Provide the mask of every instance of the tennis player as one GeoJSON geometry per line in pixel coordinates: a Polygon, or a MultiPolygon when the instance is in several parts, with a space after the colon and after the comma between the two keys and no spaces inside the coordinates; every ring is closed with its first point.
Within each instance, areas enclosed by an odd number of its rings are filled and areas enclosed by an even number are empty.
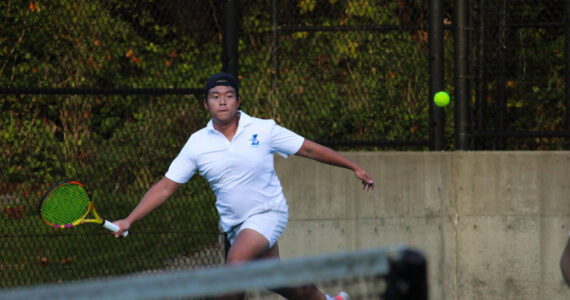
{"type": "MultiPolygon", "coordinates": [[[[221,227],[225,232],[231,244],[227,257],[227,264],[233,265],[256,259],[279,258],[279,251],[277,241],[288,223],[288,207],[282,191],[282,187],[274,169],[273,158],[274,153],[278,153],[286,157],[294,154],[332,165],[350,169],[361,182],[365,191],[373,191],[374,181],[370,174],[356,163],[331,149],[306,139],[270,120],[259,119],[248,115],[239,109],[240,104],[238,80],[232,74],[220,73],[212,76],[208,79],[205,88],[207,92],[203,105],[212,117],[206,127],[192,134],[161,180],[149,189],[140,202],[127,218],[115,222],[121,229],[114,235],[119,237],[122,232],[128,230],[132,224],[143,217],[166,201],[181,185],[189,181],[196,171],[208,180],[216,196],[216,207],[219,213],[221,227]]],[[[289,299],[332,299],[347,300],[349,296],[344,293],[334,298],[324,294],[313,286],[307,287],[282,289],[275,291],[289,299]]]]}

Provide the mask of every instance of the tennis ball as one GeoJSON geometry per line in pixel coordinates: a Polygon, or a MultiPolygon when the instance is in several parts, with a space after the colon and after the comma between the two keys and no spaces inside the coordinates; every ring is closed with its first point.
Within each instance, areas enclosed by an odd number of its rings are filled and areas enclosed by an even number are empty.
{"type": "Polygon", "coordinates": [[[439,107],[444,107],[448,105],[450,101],[450,97],[449,94],[444,91],[439,91],[441,92],[437,92],[434,96],[434,103],[439,107]]]}

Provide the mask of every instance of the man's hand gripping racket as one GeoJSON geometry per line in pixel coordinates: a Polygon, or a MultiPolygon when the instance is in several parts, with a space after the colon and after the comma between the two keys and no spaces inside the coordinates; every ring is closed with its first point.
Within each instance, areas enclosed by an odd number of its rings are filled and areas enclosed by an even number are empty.
{"type": "MultiPolygon", "coordinates": [[[[119,231],[119,226],[109,221],[102,219],[96,211],[91,198],[82,184],[76,181],[67,181],[56,184],[52,187],[43,195],[40,208],[40,216],[45,223],[56,228],[67,228],[86,223],[95,223],[100,224],[105,228],[111,231],[115,232],[119,231]],[[91,211],[94,218],[86,218],[91,211]]],[[[121,235],[126,238],[128,231],[124,231],[121,235]]]]}

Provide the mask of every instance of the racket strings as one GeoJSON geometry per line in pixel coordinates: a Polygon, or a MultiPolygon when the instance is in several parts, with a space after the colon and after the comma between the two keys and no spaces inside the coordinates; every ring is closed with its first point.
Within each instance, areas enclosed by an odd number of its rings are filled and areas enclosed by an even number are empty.
{"type": "Polygon", "coordinates": [[[42,218],[47,222],[54,225],[66,225],[71,224],[78,220],[82,219],[89,211],[90,199],[86,191],[80,186],[76,184],[64,184],[54,189],[44,198],[41,209],[42,218]]]}

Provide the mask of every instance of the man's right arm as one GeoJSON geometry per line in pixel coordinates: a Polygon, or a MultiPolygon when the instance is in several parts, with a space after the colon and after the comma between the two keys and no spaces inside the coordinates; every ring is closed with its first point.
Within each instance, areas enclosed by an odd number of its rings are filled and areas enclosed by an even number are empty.
{"type": "Polygon", "coordinates": [[[113,222],[120,227],[119,231],[118,231],[113,234],[117,237],[121,237],[121,233],[129,229],[132,224],[145,216],[164,203],[182,184],[176,182],[166,177],[164,177],[149,189],[135,208],[129,215],[127,218],[113,222]]]}

